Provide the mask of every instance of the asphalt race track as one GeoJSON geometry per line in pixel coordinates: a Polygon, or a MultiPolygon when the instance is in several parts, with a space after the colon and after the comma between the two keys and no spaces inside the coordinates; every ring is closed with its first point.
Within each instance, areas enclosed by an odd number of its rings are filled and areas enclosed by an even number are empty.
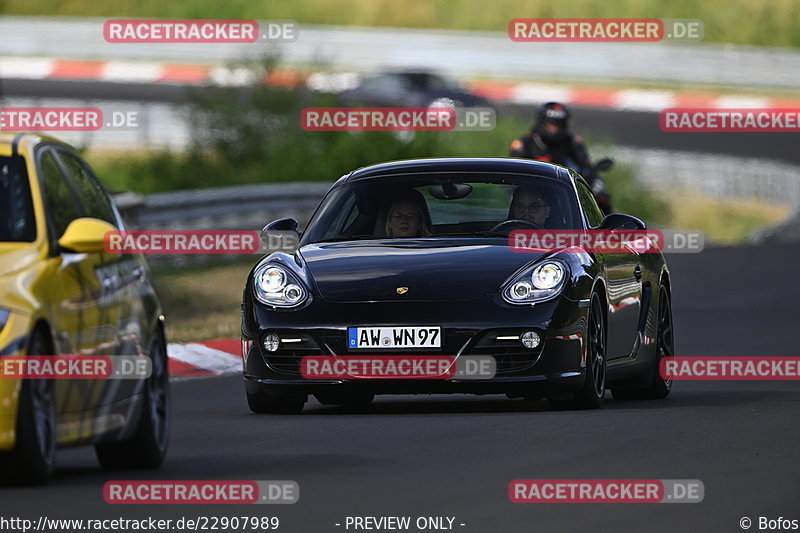
{"type": "MultiPolygon", "coordinates": [[[[281,532],[343,532],[345,516],[455,516],[455,529],[468,532],[599,531],[740,531],[739,518],[750,516],[757,530],[757,516],[799,518],[800,464],[798,460],[800,389],[798,382],[678,382],[668,400],[619,403],[609,397],[601,411],[551,412],[543,405],[496,397],[442,396],[383,396],[361,411],[310,404],[301,415],[253,415],[247,410],[239,377],[179,381],[172,386],[175,403],[171,451],[165,466],[159,471],[107,473],[99,469],[90,448],[60,452],[55,480],[47,487],[0,489],[2,514],[36,520],[43,513],[49,518],[172,518],[216,515],[279,516],[281,532]],[[297,480],[301,498],[295,505],[253,506],[108,505],[103,501],[102,486],[106,480],[151,479],[218,479],[297,480]],[[596,478],[701,479],[705,486],[705,501],[693,504],[511,504],[507,497],[508,482],[517,478],[596,478]]],[[[800,286],[795,280],[800,246],[782,249],[751,247],[709,249],[698,255],[680,254],[668,257],[673,274],[674,312],[678,355],[797,356],[797,314],[800,286]]]]}

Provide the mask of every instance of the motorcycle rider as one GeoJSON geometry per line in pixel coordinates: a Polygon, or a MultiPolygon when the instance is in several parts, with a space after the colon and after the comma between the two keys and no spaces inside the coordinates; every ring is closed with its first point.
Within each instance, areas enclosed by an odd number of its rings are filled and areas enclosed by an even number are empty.
{"type": "Polygon", "coordinates": [[[511,142],[510,155],[514,157],[526,158],[555,163],[571,168],[584,177],[593,191],[600,207],[606,212],[610,212],[610,200],[604,190],[604,185],[592,164],[582,138],[571,131],[569,125],[570,113],[566,105],[556,102],[547,102],[539,107],[535,123],[527,134],[511,142]]]}

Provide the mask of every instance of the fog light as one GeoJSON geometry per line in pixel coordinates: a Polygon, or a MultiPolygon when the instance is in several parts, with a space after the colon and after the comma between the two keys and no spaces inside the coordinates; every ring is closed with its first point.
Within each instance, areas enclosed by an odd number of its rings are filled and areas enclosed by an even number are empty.
{"type": "Polygon", "coordinates": [[[538,347],[541,341],[540,335],[534,331],[528,331],[523,333],[520,337],[521,342],[525,348],[532,349],[538,347]]]}
{"type": "Polygon", "coordinates": [[[278,350],[280,343],[280,339],[278,335],[274,334],[270,334],[265,336],[263,341],[263,345],[265,349],[269,352],[274,352],[278,350]]]}

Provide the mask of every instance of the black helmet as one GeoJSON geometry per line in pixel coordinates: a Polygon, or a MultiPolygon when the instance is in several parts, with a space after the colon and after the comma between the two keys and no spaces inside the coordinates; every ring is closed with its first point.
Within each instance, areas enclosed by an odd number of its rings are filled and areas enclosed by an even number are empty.
{"type": "Polygon", "coordinates": [[[540,106],[538,110],[537,119],[537,123],[548,122],[562,122],[566,125],[571,115],[568,108],[563,104],[556,102],[548,102],[540,106]]]}
{"type": "Polygon", "coordinates": [[[544,140],[547,142],[560,140],[568,135],[569,126],[568,122],[571,115],[568,108],[563,104],[556,102],[547,102],[539,107],[537,115],[537,121],[535,126],[539,131],[544,140]],[[552,128],[546,127],[547,124],[558,126],[554,132],[552,128]]]}

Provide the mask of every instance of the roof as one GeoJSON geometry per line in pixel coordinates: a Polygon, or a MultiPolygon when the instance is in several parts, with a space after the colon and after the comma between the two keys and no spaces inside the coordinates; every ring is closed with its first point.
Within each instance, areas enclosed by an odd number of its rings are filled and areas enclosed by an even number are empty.
{"type": "Polygon", "coordinates": [[[440,158],[404,160],[382,163],[361,168],[356,170],[340,181],[349,182],[378,177],[386,177],[394,175],[410,173],[446,172],[490,172],[526,174],[560,180],[565,182],[569,180],[568,174],[559,165],[527,159],[503,158],[498,157],[488,158],[440,158]]]}
{"type": "Polygon", "coordinates": [[[63,145],[67,144],[58,139],[48,135],[36,132],[14,132],[2,131],[0,134],[0,145],[11,145],[15,143],[18,144],[24,139],[38,140],[58,143],[63,145]]]}

